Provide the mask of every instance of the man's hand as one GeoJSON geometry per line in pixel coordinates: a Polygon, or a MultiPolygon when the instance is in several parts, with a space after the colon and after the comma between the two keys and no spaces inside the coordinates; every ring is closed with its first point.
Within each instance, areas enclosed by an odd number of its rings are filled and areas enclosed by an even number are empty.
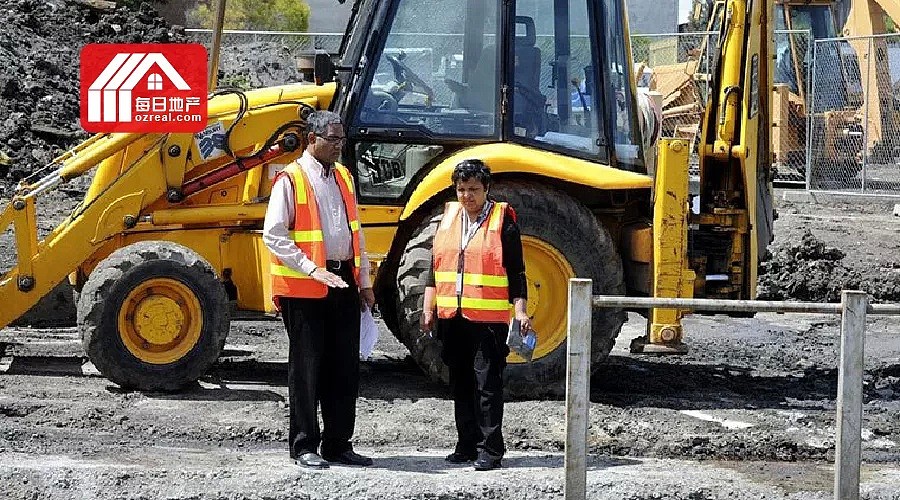
{"type": "Polygon", "coordinates": [[[320,267],[315,269],[313,273],[310,276],[317,281],[324,284],[329,287],[336,288],[347,288],[348,284],[339,276],[332,273],[323,268],[320,267]]]}
{"type": "Polygon", "coordinates": [[[360,289],[361,310],[365,310],[366,306],[371,311],[375,303],[375,297],[372,287],[360,289]]]}

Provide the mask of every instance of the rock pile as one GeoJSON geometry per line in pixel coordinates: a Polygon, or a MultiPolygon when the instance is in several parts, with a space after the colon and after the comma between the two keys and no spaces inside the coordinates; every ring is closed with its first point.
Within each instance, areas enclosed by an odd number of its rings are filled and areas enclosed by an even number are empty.
{"type": "Polygon", "coordinates": [[[807,229],[799,242],[786,244],[771,250],[769,258],[761,264],[758,289],[760,298],[767,300],[791,300],[821,302],[840,302],[842,290],[864,290],[876,301],[900,301],[900,273],[885,272],[881,269],[856,270],[846,267],[843,262],[846,253],[836,248],[828,247],[807,229]]]}
{"type": "Polygon", "coordinates": [[[143,3],[136,9],[97,0],[8,0],[0,9],[0,92],[0,151],[9,157],[9,161],[0,161],[0,189],[4,183],[13,182],[46,164],[61,152],[87,137],[79,123],[79,57],[81,49],[89,43],[187,42],[181,28],[168,26],[157,14],[149,4],[143,3]]]}

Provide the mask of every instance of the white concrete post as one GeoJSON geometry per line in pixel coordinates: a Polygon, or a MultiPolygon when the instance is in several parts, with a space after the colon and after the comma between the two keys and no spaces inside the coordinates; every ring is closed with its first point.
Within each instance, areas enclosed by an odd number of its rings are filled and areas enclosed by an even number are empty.
{"type": "Polygon", "coordinates": [[[591,348],[592,280],[586,279],[570,279],[568,288],[567,343],[568,356],[567,363],[566,408],[565,483],[564,497],[567,500],[584,500],[586,496],[586,474],[588,414],[589,406],[589,387],[591,348]]]}
{"type": "Polygon", "coordinates": [[[842,315],[839,376],[838,382],[834,496],[835,500],[858,500],[860,484],[861,439],[863,394],[864,350],[865,325],[868,296],[864,291],[842,291],[842,315]]]}

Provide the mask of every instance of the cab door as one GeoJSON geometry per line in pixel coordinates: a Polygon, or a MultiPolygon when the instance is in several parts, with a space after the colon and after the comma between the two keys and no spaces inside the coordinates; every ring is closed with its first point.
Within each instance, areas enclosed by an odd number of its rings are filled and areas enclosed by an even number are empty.
{"type": "Polygon", "coordinates": [[[343,113],[348,126],[348,143],[344,152],[344,162],[355,169],[358,179],[358,196],[363,204],[385,204],[401,206],[419,177],[430,163],[465,146],[497,141],[501,139],[500,92],[502,81],[502,2],[498,0],[395,0],[388,5],[383,28],[372,33],[370,56],[362,57],[360,80],[357,92],[343,113]]]}

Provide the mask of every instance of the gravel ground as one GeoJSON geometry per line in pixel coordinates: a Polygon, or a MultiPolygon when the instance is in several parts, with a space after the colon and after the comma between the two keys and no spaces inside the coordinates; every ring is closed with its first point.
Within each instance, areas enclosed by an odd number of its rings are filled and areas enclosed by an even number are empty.
{"type": "MultiPolygon", "coordinates": [[[[86,363],[72,322],[71,292],[61,288],[16,326],[0,330],[0,487],[0,498],[26,499],[413,498],[557,498],[563,495],[564,402],[557,400],[517,400],[507,403],[504,429],[509,452],[502,469],[481,474],[441,460],[454,444],[452,402],[446,388],[429,382],[408,358],[405,348],[383,329],[373,360],[364,364],[355,441],[359,450],[376,458],[373,468],[334,467],[326,471],[304,471],[287,460],[286,341],[282,325],[273,321],[234,321],[225,354],[201,382],[177,394],[120,391],[86,363]]],[[[839,318],[825,316],[760,314],[754,318],[692,317],[685,321],[689,354],[678,357],[644,357],[628,354],[628,342],[644,333],[644,320],[631,314],[609,361],[593,376],[590,408],[588,494],[596,499],[783,499],[832,499],[839,318]]],[[[184,38],[180,30],[166,26],[150,9],[102,11],[63,0],[11,0],[0,9],[0,82],[0,149],[13,159],[13,166],[0,166],[0,205],[14,183],[84,136],[77,123],[77,48],[89,41],[176,41],[184,38]]],[[[900,302],[900,218],[891,216],[891,205],[870,202],[813,204],[779,201],[772,257],[764,266],[759,290],[765,298],[837,301],[841,288],[863,288],[877,301],[900,302]]],[[[862,498],[900,500],[900,318],[872,317],[867,324],[863,440],[862,498]]],[[[40,200],[39,234],[46,234],[67,215],[87,187],[78,180],[40,200]]],[[[295,70],[279,63],[279,46],[254,56],[263,71],[250,75],[225,72],[225,77],[261,84],[295,70]]],[[[11,233],[0,234],[0,274],[14,264],[11,233]]]]}
{"type": "MultiPolygon", "coordinates": [[[[178,394],[122,392],[84,363],[75,328],[34,329],[14,326],[0,331],[0,476],[8,498],[551,498],[563,496],[564,403],[559,400],[515,400],[507,403],[504,430],[510,452],[502,469],[483,474],[442,462],[454,443],[452,402],[445,387],[429,382],[409,360],[405,349],[383,327],[373,360],[364,364],[355,441],[358,449],[376,458],[372,469],[337,467],[322,472],[298,469],[287,459],[286,340],[281,323],[273,321],[234,321],[224,357],[198,384],[178,394]]],[[[694,316],[685,321],[690,353],[679,357],[645,357],[628,354],[628,342],[644,332],[644,319],[631,314],[610,359],[593,377],[591,391],[588,487],[590,499],[832,498],[839,321],[837,316],[760,314],[753,318],[694,316]]],[[[900,318],[871,317],[867,323],[862,498],[900,500],[900,318]]],[[[807,231],[826,247],[840,248],[847,255],[839,262],[853,273],[888,275],[897,257],[899,225],[887,205],[818,205],[780,202],[776,246],[800,241],[807,231]]]]}

